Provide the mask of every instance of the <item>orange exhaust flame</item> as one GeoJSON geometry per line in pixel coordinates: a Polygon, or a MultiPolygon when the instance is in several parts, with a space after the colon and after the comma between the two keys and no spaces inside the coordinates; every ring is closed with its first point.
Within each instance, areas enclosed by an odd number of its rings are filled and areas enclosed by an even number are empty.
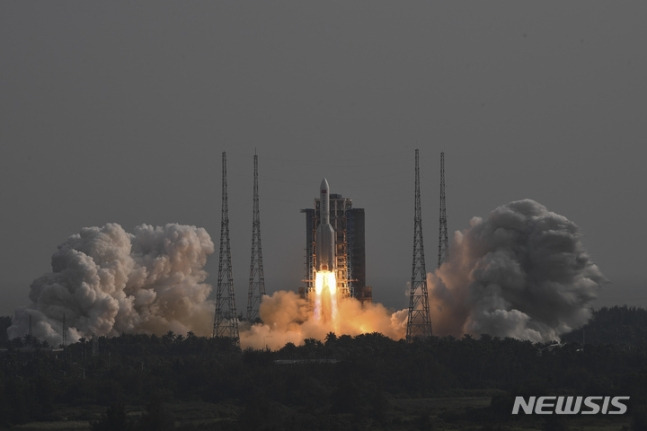
{"type": "Polygon", "coordinates": [[[294,292],[281,290],[274,293],[270,296],[264,296],[260,308],[260,316],[264,323],[248,326],[242,323],[240,333],[241,344],[243,348],[279,350],[288,343],[303,345],[306,339],[316,339],[324,342],[328,334],[332,332],[339,336],[347,335],[354,336],[366,333],[378,332],[397,341],[405,337],[406,329],[407,309],[392,311],[378,303],[369,303],[361,304],[355,297],[341,298],[336,285],[328,281],[327,287],[321,284],[319,304],[316,303],[316,287],[311,298],[305,299],[294,292]],[[317,317],[317,304],[319,312],[317,317]]]}
{"type": "Polygon", "coordinates": [[[337,307],[337,287],[335,275],[333,272],[327,271],[318,271],[315,276],[314,309],[314,318],[316,321],[331,322],[335,326],[338,312],[337,307]]]}

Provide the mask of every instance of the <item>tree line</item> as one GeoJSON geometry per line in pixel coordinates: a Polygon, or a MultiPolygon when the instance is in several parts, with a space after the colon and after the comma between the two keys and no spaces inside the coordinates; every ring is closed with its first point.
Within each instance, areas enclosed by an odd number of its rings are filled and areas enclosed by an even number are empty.
{"type": "MultiPolygon", "coordinates": [[[[62,407],[102,406],[103,415],[90,418],[96,430],[121,429],[212,429],[198,424],[179,425],[166,406],[174,403],[198,401],[220,407],[218,429],[429,429],[433,424],[476,421],[480,427],[511,426],[520,419],[509,416],[514,395],[630,395],[635,430],[647,424],[640,412],[647,410],[647,338],[638,339],[639,329],[630,332],[632,342],[593,343],[587,331],[587,343],[539,344],[484,335],[474,338],[433,337],[412,342],[395,341],[377,333],[352,337],[330,333],[324,341],[309,339],[301,347],[290,343],[277,351],[240,350],[231,340],[175,335],[123,335],[119,337],[82,340],[63,349],[53,349],[30,338],[3,341],[0,375],[0,426],[9,426],[35,420],[59,420],[62,407]],[[492,402],[485,408],[431,415],[423,410],[395,411],[399,400],[455,396],[476,393],[489,394],[492,402]],[[126,410],[138,405],[142,413],[134,419],[126,416],[126,410]]],[[[618,307],[614,310],[598,311],[590,324],[593,329],[597,319],[614,321],[618,328],[642,322],[643,310],[618,307]]]]}

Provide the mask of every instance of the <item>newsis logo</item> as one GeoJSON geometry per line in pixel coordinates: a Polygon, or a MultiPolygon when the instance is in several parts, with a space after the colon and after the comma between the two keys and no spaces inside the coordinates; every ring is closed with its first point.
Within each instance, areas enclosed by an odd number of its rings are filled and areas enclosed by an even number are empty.
{"type": "Polygon", "coordinates": [[[520,396],[516,396],[512,411],[512,415],[524,414],[529,415],[533,414],[542,415],[578,415],[576,414],[589,415],[605,414],[614,415],[621,415],[627,413],[630,396],[532,396],[526,397],[520,396]]]}

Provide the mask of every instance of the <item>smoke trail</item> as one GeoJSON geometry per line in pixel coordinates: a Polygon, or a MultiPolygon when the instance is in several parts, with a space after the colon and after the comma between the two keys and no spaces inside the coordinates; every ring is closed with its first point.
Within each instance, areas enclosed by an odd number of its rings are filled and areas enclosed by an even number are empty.
{"type": "Polygon", "coordinates": [[[551,212],[533,200],[520,200],[498,207],[484,220],[480,218],[472,219],[470,228],[455,234],[449,258],[435,273],[429,275],[431,319],[435,335],[487,334],[536,341],[558,340],[560,335],[584,325],[591,316],[590,305],[604,277],[588,256],[580,241],[578,227],[563,216],[551,212]]]}
{"type": "Polygon", "coordinates": [[[13,338],[27,335],[31,321],[32,335],[55,345],[61,343],[62,321],[66,320],[68,342],[74,342],[83,337],[118,335],[122,333],[143,333],[162,334],[167,332],[184,333],[192,331],[198,335],[208,335],[214,307],[207,299],[212,287],[203,283],[207,275],[203,268],[208,255],[214,252],[214,246],[207,232],[202,228],[172,224],[160,228],[143,224],[135,228],[134,234],[130,234],[117,224],[108,224],[102,227],[85,228],[65,241],[52,256],[52,271],[32,282],[29,296],[32,303],[27,307],[16,310],[12,325],[8,330],[9,337],[13,338]]]}

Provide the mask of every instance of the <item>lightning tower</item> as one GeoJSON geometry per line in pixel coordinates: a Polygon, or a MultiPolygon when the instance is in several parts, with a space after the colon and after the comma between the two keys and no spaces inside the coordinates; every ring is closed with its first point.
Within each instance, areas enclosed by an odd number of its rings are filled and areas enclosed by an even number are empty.
{"type": "Polygon", "coordinates": [[[412,273],[410,288],[410,300],[408,313],[406,339],[411,342],[416,338],[429,337],[432,333],[431,323],[429,313],[428,292],[427,285],[424,252],[421,213],[420,184],[419,165],[419,150],[415,149],[415,193],[414,226],[413,252],[412,273]]]}
{"type": "Polygon", "coordinates": [[[247,320],[253,323],[259,318],[259,307],[262,297],[265,293],[262,253],[260,226],[259,197],[258,186],[258,157],[254,153],[254,172],[253,195],[252,241],[248,297],[247,310],[247,320]]]}
{"type": "Polygon", "coordinates": [[[441,152],[440,159],[440,195],[439,218],[439,227],[438,250],[438,268],[447,259],[449,248],[448,244],[447,221],[445,187],[444,152],[441,152]]]}
{"type": "Polygon", "coordinates": [[[237,345],[240,345],[237,316],[236,311],[230,247],[227,185],[226,152],[222,152],[222,198],[221,221],[218,280],[217,283],[216,306],[213,333],[214,337],[233,339],[237,345]]]}

